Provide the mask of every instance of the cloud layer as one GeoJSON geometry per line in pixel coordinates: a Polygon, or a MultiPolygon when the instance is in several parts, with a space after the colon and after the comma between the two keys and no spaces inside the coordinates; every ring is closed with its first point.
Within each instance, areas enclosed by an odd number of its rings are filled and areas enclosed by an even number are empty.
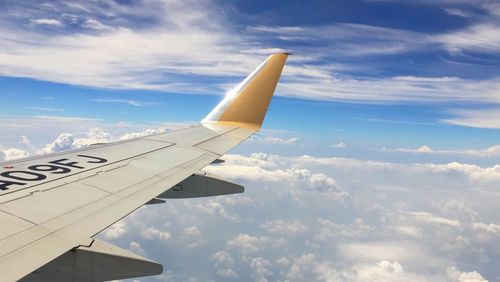
{"type": "MultiPolygon", "coordinates": [[[[166,206],[146,207],[123,222],[128,229],[119,238],[103,235],[123,245],[136,238],[151,226],[164,226],[171,237],[162,243],[160,238],[155,239],[169,250],[185,250],[190,247],[196,249],[197,259],[192,263],[202,265],[204,270],[184,272],[176,267],[186,260],[193,261],[193,257],[170,257],[157,251],[155,245],[145,242],[141,246],[147,254],[173,266],[172,279],[213,279],[221,281],[236,279],[263,281],[290,280],[341,281],[482,281],[498,275],[495,264],[500,249],[494,247],[500,239],[500,225],[492,212],[498,199],[495,195],[497,180],[493,181],[485,174],[478,176],[473,173],[490,171],[492,168],[477,168],[462,164],[393,164],[339,158],[285,157],[275,155],[255,154],[250,156],[228,155],[224,165],[210,166],[207,170],[244,184],[246,188],[246,195],[230,196],[207,199],[171,201],[166,206]],[[191,244],[192,238],[186,235],[187,230],[206,244],[191,244]],[[299,177],[293,172],[302,170],[312,171],[299,177]],[[343,197],[329,197],[332,188],[343,197]],[[323,179],[317,187],[315,178],[323,179]],[[207,212],[209,209],[225,212],[207,212]],[[161,214],[171,214],[167,219],[161,214]]],[[[109,229],[112,235],[123,229],[123,223],[109,229]]]]}
{"type": "MultiPolygon", "coordinates": [[[[4,47],[0,53],[1,75],[27,77],[50,81],[96,87],[127,89],[150,89],[183,93],[220,93],[238,80],[234,77],[245,75],[263,59],[262,53],[276,52],[281,47],[293,46],[297,54],[291,58],[278,91],[280,95],[311,99],[362,102],[450,102],[499,103],[497,94],[500,86],[497,76],[478,80],[460,76],[451,76],[445,72],[435,75],[415,74],[374,76],[369,73],[377,70],[366,63],[366,58],[373,57],[376,64],[384,57],[433,52],[439,50],[454,60],[462,60],[470,51],[487,55],[500,53],[497,35],[500,28],[494,10],[483,4],[488,14],[482,19],[462,29],[439,34],[430,34],[402,29],[350,23],[336,23],[317,26],[274,26],[248,25],[244,33],[231,28],[231,22],[237,20],[220,13],[218,5],[210,1],[197,1],[187,2],[151,0],[134,2],[130,4],[78,2],[71,4],[64,2],[19,5],[12,3],[0,18],[4,28],[0,29],[0,41],[4,47]],[[217,82],[211,85],[206,83],[207,79],[217,82]],[[344,63],[348,57],[351,63],[344,63]]],[[[113,101],[138,105],[130,101],[113,101]]]]}
{"type": "MultiPolygon", "coordinates": [[[[311,279],[321,281],[463,281],[492,279],[498,275],[495,258],[499,255],[500,225],[494,211],[499,200],[496,192],[500,174],[498,165],[481,167],[477,165],[454,162],[444,163],[400,163],[360,160],[349,158],[301,156],[290,157],[261,153],[248,155],[225,155],[225,164],[209,166],[206,170],[246,186],[246,194],[211,198],[168,201],[165,205],[146,206],[101,233],[101,238],[166,264],[167,271],[160,279],[167,280],[212,279],[221,281],[237,279],[263,281],[287,280],[302,281],[311,279]]],[[[105,142],[155,133],[154,129],[115,136],[98,127],[83,135],[64,133],[48,144],[37,148],[26,136],[19,141],[26,151],[2,148],[3,153],[10,158],[45,152],[52,152],[85,146],[95,142],[105,142]]],[[[416,150],[418,154],[432,154],[432,148],[416,150]]]]}

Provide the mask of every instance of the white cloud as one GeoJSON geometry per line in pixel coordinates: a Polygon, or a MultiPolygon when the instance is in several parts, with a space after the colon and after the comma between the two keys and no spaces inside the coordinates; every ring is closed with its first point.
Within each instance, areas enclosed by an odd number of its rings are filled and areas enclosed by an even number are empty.
{"type": "Polygon", "coordinates": [[[479,273],[475,271],[467,272],[463,272],[458,269],[455,267],[448,267],[447,271],[449,278],[453,279],[453,281],[462,282],[486,282],[489,280],[487,280],[479,273]]]}
{"type": "MultiPolygon", "coordinates": [[[[398,164],[345,158],[301,156],[293,157],[258,153],[247,156],[230,154],[225,156],[226,163],[206,169],[235,178],[246,187],[246,196],[239,196],[172,201],[167,205],[142,208],[124,222],[119,222],[103,233],[103,238],[123,244],[141,254],[156,253],[158,240],[169,246],[169,254],[180,252],[197,252],[198,256],[179,256],[174,263],[166,256],[154,257],[162,262],[173,267],[176,278],[261,280],[367,281],[445,281],[449,278],[447,268],[454,265],[471,265],[462,277],[487,277],[473,271],[479,260],[488,275],[496,274],[494,259],[499,250],[495,247],[500,239],[500,229],[496,221],[494,210],[499,200],[496,192],[500,168],[457,163],[445,164],[398,164]],[[187,273],[179,266],[189,264],[206,264],[209,259],[214,265],[212,276],[207,278],[206,268],[192,269],[187,273]],[[342,201],[331,202],[327,191],[350,194],[342,201]],[[270,217],[285,212],[282,217],[270,217]]],[[[123,134],[110,135],[103,129],[84,134],[73,134],[73,147],[76,139],[100,138],[118,140],[123,134]]],[[[29,140],[21,139],[22,144],[34,144],[29,140]]]]}
{"type": "Polygon", "coordinates": [[[66,133],[61,133],[57,138],[57,139],[43,148],[42,152],[43,154],[47,154],[57,152],[66,151],[74,148],[74,145],[75,139],[72,134],[66,133]]]}
{"type": "Polygon", "coordinates": [[[185,228],[182,233],[182,238],[189,247],[197,247],[202,245],[207,242],[205,241],[199,229],[195,226],[190,226],[192,227],[185,228]]]}
{"type": "Polygon", "coordinates": [[[210,200],[203,204],[199,203],[196,207],[198,210],[211,215],[215,216],[219,216],[226,219],[233,221],[237,221],[238,220],[238,216],[236,215],[232,215],[228,213],[222,204],[213,200],[210,200]]]}
{"type": "MultiPolygon", "coordinates": [[[[469,175],[483,169],[474,165],[452,164],[395,164],[342,158],[286,157],[275,155],[256,154],[249,156],[227,155],[226,163],[220,166],[231,175],[232,166],[255,167],[270,171],[307,168],[311,172],[335,179],[334,185],[348,191],[350,196],[344,202],[332,204],[324,195],[311,193],[310,187],[333,185],[322,179],[317,185],[305,174],[293,181],[278,182],[270,178],[249,177],[238,179],[246,188],[246,197],[253,199],[249,205],[247,200],[237,201],[238,196],[198,200],[173,201],[168,205],[141,209],[143,215],[131,218],[127,232],[118,240],[140,242],[146,252],[157,247],[146,238],[161,240],[159,234],[167,227],[171,237],[167,240],[171,253],[185,252],[190,243],[200,238],[207,243],[195,250],[199,255],[196,259],[179,257],[179,261],[172,264],[168,257],[162,258],[164,263],[170,262],[178,278],[260,280],[371,281],[449,281],[448,267],[454,265],[477,265],[478,260],[492,268],[497,251],[495,244],[500,238],[494,216],[489,216],[487,211],[496,208],[497,197],[479,184],[468,183],[469,175]],[[175,264],[206,263],[208,259],[213,263],[213,278],[207,277],[206,269],[191,269],[187,274],[175,264]],[[307,190],[298,201],[290,201],[290,194],[307,190]],[[274,220],[268,216],[286,210],[286,216],[274,220]],[[400,185],[405,189],[387,189],[395,183],[400,185]],[[169,214],[169,225],[165,224],[164,214],[169,214]],[[219,216],[222,210],[231,217],[219,216]],[[238,221],[229,219],[234,215],[238,221]],[[133,236],[138,233],[142,239],[133,236]]],[[[474,271],[469,269],[462,277],[475,276],[474,271]]]]}
{"type": "Polygon", "coordinates": [[[500,39],[496,35],[500,31],[500,27],[498,24],[489,22],[485,23],[475,24],[462,30],[436,36],[435,40],[445,45],[450,52],[459,52],[463,50],[472,51],[494,52],[496,53],[500,52],[500,39]]]}
{"type": "Polygon", "coordinates": [[[298,140],[299,139],[295,137],[287,138],[289,139],[284,138],[269,136],[265,136],[267,137],[260,139],[256,139],[258,140],[266,143],[281,144],[295,144],[298,140]]]}
{"type": "MultiPolygon", "coordinates": [[[[213,76],[241,74],[246,73],[258,64],[259,59],[251,55],[240,53],[237,47],[242,41],[238,35],[231,32],[226,28],[223,19],[213,14],[217,12],[208,1],[195,3],[168,1],[148,1],[133,5],[133,10],[127,10],[124,5],[108,5],[108,11],[97,10],[91,2],[79,3],[80,7],[91,10],[93,15],[106,17],[108,12],[113,15],[115,26],[111,26],[89,17],[81,26],[87,30],[92,29],[91,33],[76,31],[72,33],[49,34],[35,30],[25,30],[15,27],[0,29],[4,50],[0,57],[3,63],[2,74],[8,76],[32,77],[37,79],[82,85],[112,88],[130,88],[153,89],[197,93],[216,89],[220,91],[219,87],[208,88],[202,84],[194,85],[186,79],[195,75],[213,76]],[[150,18],[156,24],[139,28],[132,28],[125,22],[130,21],[129,16],[150,18]],[[199,52],[199,46],[203,46],[204,52],[199,52]]],[[[43,19],[33,22],[41,24],[63,25],[60,21],[55,19],[43,19]]]]}
{"type": "Polygon", "coordinates": [[[373,262],[382,260],[399,261],[410,261],[418,258],[421,254],[422,250],[413,246],[406,244],[401,244],[383,241],[367,243],[350,243],[339,246],[339,249],[343,254],[345,256],[353,261],[360,262],[373,262]]]}
{"type": "Polygon", "coordinates": [[[401,148],[389,148],[383,147],[382,150],[388,152],[395,152],[425,154],[439,154],[458,155],[462,155],[480,157],[494,157],[500,155],[500,145],[494,145],[488,148],[484,149],[457,150],[435,150],[428,146],[425,145],[418,148],[407,148],[409,147],[401,148]]]}
{"type": "Polygon", "coordinates": [[[143,256],[147,256],[146,252],[141,244],[135,241],[131,241],[128,248],[131,252],[136,253],[143,256]]]}
{"type": "Polygon", "coordinates": [[[456,228],[460,227],[460,222],[458,221],[436,216],[431,214],[427,212],[411,212],[411,214],[416,220],[421,222],[437,224],[456,228]]]}
{"type": "Polygon", "coordinates": [[[492,223],[474,222],[471,225],[471,227],[477,237],[478,240],[482,242],[493,242],[497,239],[500,238],[500,225],[492,223]]]}
{"type": "Polygon", "coordinates": [[[151,226],[152,227],[144,228],[141,232],[141,236],[146,239],[152,240],[157,239],[155,240],[165,241],[169,240],[171,238],[171,234],[170,233],[165,231],[161,231],[151,226]]]}
{"type": "Polygon", "coordinates": [[[383,150],[386,151],[400,152],[409,153],[430,153],[435,152],[428,146],[425,145],[415,149],[411,148],[398,148],[394,149],[386,148],[384,146],[383,150]]]}
{"type": "Polygon", "coordinates": [[[248,253],[253,253],[262,250],[269,240],[266,236],[257,237],[246,234],[241,233],[231,240],[227,242],[227,246],[230,248],[236,249],[245,254],[248,253]]]}
{"type": "Polygon", "coordinates": [[[111,141],[111,135],[100,128],[91,128],[87,133],[85,138],[78,138],[69,133],[63,133],[58,136],[54,141],[46,146],[42,149],[41,153],[45,154],[64,151],[72,149],[85,147],[94,144],[103,143],[107,143],[111,141]]]}
{"type": "Polygon", "coordinates": [[[114,224],[110,227],[105,230],[102,234],[105,238],[110,239],[117,239],[122,237],[127,233],[128,229],[123,220],[121,220],[114,224]]]}
{"type": "Polygon", "coordinates": [[[29,147],[34,145],[31,144],[31,142],[28,137],[24,136],[20,136],[20,141],[18,142],[29,147]]]}
{"type": "Polygon", "coordinates": [[[489,233],[496,234],[500,234],[500,225],[494,224],[493,223],[487,224],[480,222],[476,222],[472,224],[472,228],[476,230],[483,231],[489,233]]]}
{"type": "Polygon", "coordinates": [[[62,24],[59,20],[55,19],[33,19],[29,21],[32,22],[30,23],[37,25],[58,26],[57,27],[63,26],[62,25],[62,24]]]}
{"type": "Polygon", "coordinates": [[[94,99],[91,101],[102,103],[112,103],[125,104],[137,107],[144,107],[151,104],[151,102],[145,102],[133,100],[115,99],[94,99]]]}
{"type": "Polygon", "coordinates": [[[361,218],[356,218],[350,225],[338,224],[328,219],[318,218],[319,227],[314,238],[320,241],[327,242],[335,239],[342,236],[345,236],[353,238],[356,237],[365,236],[371,232],[374,231],[374,227],[367,225],[361,218]]]}
{"type": "MultiPolygon", "coordinates": [[[[500,109],[496,107],[492,108],[474,109],[461,109],[450,111],[453,117],[447,118],[440,120],[444,123],[449,124],[469,127],[486,128],[490,128],[495,129],[500,128],[500,109]]],[[[498,91],[499,87],[498,86],[494,86],[495,91],[498,91]]]]}
{"type": "Polygon", "coordinates": [[[477,81],[452,77],[392,77],[376,79],[372,78],[345,78],[332,76],[328,79],[316,78],[294,78],[285,72],[284,77],[288,79],[279,86],[280,93],[287,96],[312,99],[317,100],[325,100],[374,103],[405,102],[409,103],[414,102],[429,102],[434,103],[456,101],[477,103],[479,101],[483,102],[498,103],[499,99],[495,94],[500,86],[500,82],[496,79],[484,81],[477,81]]]}
{"type": "Polygon", "coordinates": [[[226,177],[233,178],[266,181],[279,183],[285,181],[291,184],[307,188],[316,193],[321,193],[329,199],[336,201],[343,201],[349,194],[337,188],[336,183],[334,179],[322,173],[314,173],[307,169],[291,168],[281,169],[277,169],[275,162],[273,165],[273,156],[254,154],[250,158],[237,155],[226,157],[226,165],[217,167],[208,167],[207,171],[226,177]],[[257,167],[256,164],[263,164],[257,167]]]}
{"type": "Polygon", "coordinates": [[[94,19],[87,19],[83,25],[83,27],[84,27],[95,30],[99,30],[99,31],[111,29],[111,27],[100,22],[94,19]]]}
{"type": "Polygon", "coordinates": [[[10,149],[1,150],[0,148],[0,159],[7,161],[28,157],[30,154],[26,151],[20,149],[12,148],[8,148],[10,149]]]}
{"type": "Polygon", "coordinates": [[[445,8],[443,9],[447,14],[452,15],[467,18],[471,16],[468,12],[462,9],[456,8],[445,8]]]}
{"type": "Polygon", "coordinates": [[[250,263],[250,268],[251,268],[253,272],[253,276],[255,279],[255,281],[262,282],[266,282],[269,280],[265,277],[273,276],[273,272],[269,269],[272,267],[272,263],[264,258],[260,257],[256,257],[258,258],[253,258],[250,263]]]}
{"type": "Polygon", "coordinates": [[[342,149],[346,148],[347,146],[345,143],[341,142],[340,143],[334,144],[333,143],[332,147],[342,149]]]}
{"type": "Polygon", "coordinates": [[[216,274],[219,276],[227,278],[238,278],[238,277],[237,273],[233,269],[234,265],[234,261],[231,256],[227,251],[219,251],[217,252],[211,256],[211,261],[215,262],[214,263],[214,267],[216,268],[216,274]]]}
{"type": "Polygon", "coordinates": [[[286,272],[286,277],[293,280],[298,281],[303,281],[307,279],[307,274],[310,270],[314,269],[314,265],[316,265],[316,258],[314,254],[308,253],[309,254],[304,254],[298,257],[293,257],[284,261],[288,266],[289,263],[287,274],[286,272]]]}
{"type": "Polygon", "coordinates": [[[165,129],[163,128],[159,128],[161,129],[147,129],[143,131],[139,132],[137,132],[127,133],[119,137],[119,140],[124,140],[142,137],[150,135],[157,134],[165,132],[165,129]]]}
{"type": "Polygon", "coordinates": [[[41,111],[56,112],[64,112],[64,109],[54,108],[37,107],[28,106],[26,107],[25,108],[33,110],[41,111]]]}
{"type": "Polygon", "coordinates": [[[298,221],[290,222],[286,222],[282,220],[277,220],[273,221],[267,221],[259,226],[268,232],[268,233],[273,234],[288,236],[294,236],[292,235],[302,234],[308,231],[308,229],[305,225],[298,221]]]}
{"type": "MultiPolygon", "coordinates": [[[[372,55],[389,55],[414,51],[444,49],[454,53],[458,50],[481,50],[485,52],[499,52],[496,36],[499,26],[494,23],[482,23],[462,30],[434,35],[384,27],[347,23],[319,26],[257,26],[248,28],[247,33],[238,33],[227,27],[229,19],[219,15],[220,7],[209,1],[184,2],[151,0],[130,5],[109,4],[105,9],[97,3],[88,2],[75,4],[53,5],[70,15],[80,12],[88,13],[93,17],[78,19],[84,30],[62,33],[49,33],[32,29],[28,30],[9,26],[0,30],[0,39],[4,52],[0,54],[2,65],[2,75],[24,77],[88,86],[127,89],[151,89],[182,93],[219,93],[230,86],[198,84],[192,78],[198,76],[203,77],[245,75],[264,58],[255,54],[283,51],[262,42],[263,48],[246,47],[257,38],[264,42],[269,38],[298,42],[320,41],[323,47],[311,51],[299,44],[297,48],[305,54],[292,57],[284,71],[284,78],[278,89],[278,95],[324,100],[374,102],[467,102],[500,103],[497,92],[500,86],[498,79],[476,80],[445,76],[431,77],[401,76],[377,78],[343,76],[339,71],[360,67],[355,65],[342,65],[335,63],[324,63],[326,57],[340,54],[353,57],[372,55]],[[132,15],[151,19],[153,23],[137,28],[131,27],[132,15]],[[199,46],[203,46],[204,52],[198,52],[199,46]],[[109,23],[100,20],[111,19],[109,23]]],[[[40,23],[57,25],[58,19],[39,19],[40,23]]],[[[8,23],[11,17],[20,17],[15,13],[5,13],[4,22],[8,23]]]]}
{"type": "Polygon", "coordinates": [[[357,276],[357,281],[376,281],[380,282],[391,281],[419,281],[428,280],[424,277],[406,272],[402,265],[396,261],[393,262],[385,260],[381,260],[375,265],[356,266],[357,276]]]}
{"type": "Polygon", "coordinates": [[[483,168],[476,165],[463,164],[455,162],[445,164],[430,164],[418,165],[416,166],[436,173],[441,173],[458,172],[468,177],[471,182],[479,184],[493,183],[500,180],[500,165],[495,165],[491,167],[483,168]]]}

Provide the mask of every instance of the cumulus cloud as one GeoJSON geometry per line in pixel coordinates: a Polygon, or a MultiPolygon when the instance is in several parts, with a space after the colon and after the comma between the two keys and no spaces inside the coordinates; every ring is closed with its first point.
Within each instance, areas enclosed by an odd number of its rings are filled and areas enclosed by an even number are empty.
{"type": "MultiPolygon", "coordinates": [[[[187,273],[182,272],[181,264],[211,261],[214,267],[211,279],[303,280],[308,279],[327,281],[347,280],[352,281],[380,280],[391,281],[441,281],[449,279],[449,266],[474,265],[481,260],[484,266],[461,271],[457,277],[490,277],[495,272],[492,259],[500,250],[494,247],[500,239],[500,228],[494,216],[489,216],[498,199],[495,192],[499,172],[498,168],[458,163],[430,164],[401,164],[343,158],[302,156],[288,157],[270,154],[257,153],[250,155],[226,154],[224,164],[207,168],[211,172],[233,179],[246,186],[246,195],[172,201],[165,205],[142,208],[125,221],[117,223],[101,234],[105,240],[127,245],[139,254],[154,253],[159,241],[168,246],[170,253],[196,251],[197,259],[179,257],[179,262],[173,262],[166,257],[158,258],[167,265],[172,264],[179,278],[208,276],[202,269],[187,273]],[[330,192],[344,193],[341,200],[331,201],[330,192]]],[[[117,140],[124,134],[108,135],[105,130],[96,129],[83,134],[64,135],[51,145],[55,148],[67,146],[83,146],[93,140],[117,140]]],[[[20,139],[23,146],[29,147],[31,140],[20,139]]]]}
{"type": "Polygon", "coordinates": [[[136,253],[143,256],[147,256],[147,254],[143,247],[140,243],[135,241],[131,241],[128,248],[131,252],[136,253]]]}
{"type": "Polygon", "coordinates": [[[226,159],[226,165],[219,167],[209,167],[208,171],[227,177],[233,178],[259,180],[274,182],[281,182],[285,181],[295,185],[301,185],[306,188],[309,188],[312,192],[321,193],[330,200],[341,201],[349,195],[337,188],[336,183],[334,179],[322,173],[315,173],[307,169],[303,169],[291,167],[284,169],[278,169],[273,161],[273,156],[254,154],[249,158],[241,156],[233,156],[226,159]],[[254,164],[262,164],[262,166],[257,166],[254,164]]]}
{"type": "Polygon", "coordinates": [[[124,221],[122,220],[114,224],[103,232],[102,234],[105,238],[110,239],[117,239],[123,236],[127,233],[127,228],[124,221]]]}
{"type": "Polygon", "coordinates": [[[408,273],[400,263],[396,261],[393,262],[385,260],[381,260],[375,265],[369,265],[359,266],[355,267],[357,274],[356,281],[377,281],[381,282],[386,281],[422,281],[429,280],[424,277],[425,276],[408,273]]]}
{"type": "Polygon", "coordinates": [[[195,226],[190,226],[192,227],[185,228],[182,233],[182,240],[184,240],[189,247],[198,247],[202,245],[206,242],[198,228],[195,226]]]}
{"type": "Polygon", "coordinates": [[[152,227],[145,228],[142,230],[141,235],[144,238],[150,240],[155,240],[166,241],[170,239],[171,238],[171,234],[170,233],[165,231],[161,231],[151,226],[152,227]]]}
{"type": "Polygon", "coordinates": [[[258,258],[253,258],[250,263],[250,267],[252,270],[255,281],[262,282],[266,282],[269,280],[265,277],[270,277],[273,273],[270,269],[272,265],[273,264],[269,261],[261,257],[256,257],[258,258]]]}
{"type": "Polygon", "coordinates": [[[227,242],[227,246],[234,249],[238,250],[242,253],[249,253],[256,252],[262,250],[269,240],[266,236],[257,237],[250,235],[241,233],[231,240],[227,242]]]}
{"type": "MultiPolygon", "coordinates": [[[[141,131],[124,133],[113,137],[112,134],[99,127],[89,128],[86,134],[63,133],[59,134],[55,140],[46,145],[42,148],[38,148],[32,144],[30,140],[25,136],[21,136],[19,143],[25,147],[25,150],[16,148],[6,148],[0,147],[0,156],[2,160],[13,160],[27,157],[33,155],[48,154],[86,147],[91,145],[100,144],[142,137],[150,135],[162,133],[166,131],[168,126],[162,126],[159,128],[151,128],[141,131]]],[[[174,125],[175,128],[178,125],[174,125]]]]}
{"type": "Polygon", "coordinates": [[[268,233],[272,234],[285,235],[285,236],[301,234],[306,232],[309,230],[308,229],[305,225],[298,221],[290,222],[286,222],[282,220],[277,220],[273,221],[267,221],[259,226],[268,232],[268,233]]]}
{"type": "Polygon", "coordinates": [[[157,247],[150,240],[161,240],[168,243],[170,251],[187,252],[195,251],[197,259],[179,257],[177,263],[165,258],[164,263],[183,265],[190,262],[206,264],[208,260],[213,264],[213,272],[209,274],[201,269],[184,273],[181,266],[173,275],[177,277],[208,277],[215,280],[226,279],[263,280],[368,281],[458,281],[458,277],[486,277],[496,270],[492,259],[500,250],[493,246],[500,238],[500,230],[494,218],[486,215],[492,204],[485,205],[485,201],[496,205],[496,196],[490,192],[496,186],[470,182],[469,174],[481,168],[471,165],[462,170],[462,164],[398,164],[340,158],[321,158],[308,156],[288,157],[258,153],[248,156],[228,154],[224,164],[212,167],[222,167],[227,176],[246,186],[246,196],[239,200],[239,196],[171,201],[166,205],[142,208],[127,224],[127,232],[117,239],[138,242],[147,253],[157,247]],[[319,181],[311,180],[309,173],[279,181],[273,178],[257,177],[263,171],[285,171],[291,168],[302,170],[306,168],[313,174],[323,174],[319,181]],[[350,193],[344,201],[334,203],[322,193],[311,193],[311,189],[332,185],[350,193]],[[454,274],[457,278],[451,278],[450,269],[457,265],[470,265],[471,269],[454,274]],[[167,227],[170,240],[161,239],[167,227]],[[247,169],[246,177],[242,177],[239,172],[243,167],[247,169]],[[170,215],[166,226],[164,214],[170,215]],[[477,261],[483,261],[481,268],[477,267],[477,261]],[[335,178],[332,184],[324,179],[335,178]],[[192,242],[197,248],[188,248],[192,242]],[[278,219],[269,217],[279,214],[278,219]],[[251,172],[250,167],[259,167],[251,172]],[[473,196],[463,198],[464,194],[473,196]]]}
{"type": "Polygon", "coordinates": [[[487,280],[479,273],[475,271],[467,272],[465,272],[461,271],[455,267],[451,267],[447,270],[448,274],[449,278],[450,278],[454,281],[463,282],[486,282],[489,280],[487,280]]]}
{"type": "Polygon", "coordinates": [[[124,134],[117,139],[121,140],[124,140],[138,138],[150,135],[157,134],[165,132],[165,129],[163,128],[159,129],[147,129],[143,131],[139,132],[133,132],[124,134]]]}
{"type": "Polygon", "coordinates": [[[489,233],[496,234],[500,234],[500,225],[494,224],[493,223],[487,224],[480,222],[476,222],[472,224],[472,228],[478,230],[483,231],[489,233]]]}
{"type": "Polygon", "coordinates": [[[203,204],[199,204],[195,207],[202,212],[212,215],[217,216],[219,216],[232,221],[237,221],[239,216],[235,215],[229,214],[221,203],[212,200],[209,201],[203,204]]]}
{"type": "Polygon", "coordinates": [[[339,224],[327,219],[318,218],[319,227],[314,239],[321,241],[327,241],[332,240],[339,237],[346,236],[353,238],[354,237],[367,236],[365,235],[374,230],[374,227],[367,225],[361,218],[356,218],[351,224],[347,225],[343,224],[339,224]]]}
{"type": "Polygon", "coordinates": [[[66,151],[75,148],[74,145],[75,139],[72,134],[66,133],[61,133],[54,141],[43,148],[42,152],[43,154],[47,154],[57,152],[66,151]]]}
{"type": "Polygon", "coordinates": [[[29,152],[19,149],[14,148],[4,149],[2,150],[0,147],[0,160],[3,160],[8,161],[17,159],[24,158],[28,157],[30,155],[29,152]]]}
{"type": "Polygon", "coordinates": [[[236,272],[232,269],[234,266],[234,261],[231,256],[227,251],[218,251],[211,256],[211,260],[214,264],[214,266],[216,269],[216,274],[219,276],[227,278],[238,278],[238,276],[236,272]]]}
{"type": "Polygon", "coordinates": [[[63,133],[58,136],[53,142],[47,145],[42,149],[41,153],[45,154],[57,152],[66,151],[72,149],[85,147],[94,144],[105,143],[110,142],[111,138],[110,134],[104,131],[100,128],[91,128],[83,138],[74,137],[73,134],[67,133],[63,133]]]}

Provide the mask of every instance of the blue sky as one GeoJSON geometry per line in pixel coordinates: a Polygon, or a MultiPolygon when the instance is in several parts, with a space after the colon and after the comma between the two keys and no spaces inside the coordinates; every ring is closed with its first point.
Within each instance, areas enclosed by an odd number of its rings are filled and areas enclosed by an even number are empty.
{"type": "Polygon", "coordinates": [[[435,280],[465,281],[471,278],[497,280],[500,274],[496,268],[500,250],[487,248],[500,242],[500,219],[497,215],[500,145],[500,5],[497,1],[395,0],[333,1],[185,1],[161,0],[101,1],[6,1],[0,1],[0,86],[0,159],[7,160],[176,129],[198,122],[221,100],[224,94],[274,51],[292,51],[261,132],[232,152],[226,165],[208,169],[247,185],[247,194],[241,198],[224,197],[211,200],[180,201],[161,207],[143,209],[103,234],[106,239],[173,266],[160,280],[287,280],[366,281],[435,280]],[[176,213],[186,211],[177,218],[160,218],[155,213],[176,213]],[[194,272],[180,266],[188,262],[198,265],[194,272]],[[217,236],[217,229],[226,230],[225,235],[217,236]]]}
{"type": "Polygon", "coordinates": [[[107,122],[194,122],[203,117],[225,92],[275,49],[292,50],[295,54],[290,60],[277,93],[280,97],[297,98],[301,100],[275,99],[267,127],[289,130],[296,134],[335,139],[339,130],[350,140],[370,139],[359,146],[381,145],[407,147],[427,145],[433,147],[463,149],[495,145],[498,110],[497,94],[498,52],[495,30],[498,19],[495,3],[486,1],[473,6],[466,2],[428,1],[322,1],[311,3],[300,1],[267,3],[263,1],[207,2],[192,3],[192,10],[178,3],[145,2],[138,1],[73,3],[22,3],[6,1],[2,5],[7,12],[2,16],[4,46],[2,78],[4,105],[1,114],[8,117],[55,116],[97,118],[107,122]],[[462,134],[474,136],[474,140],[456,140],[462,134]],[[297,107],[306,109],[296,121],[297,107]],[[404,132],[394,137],[391,132],[404,132]]]}

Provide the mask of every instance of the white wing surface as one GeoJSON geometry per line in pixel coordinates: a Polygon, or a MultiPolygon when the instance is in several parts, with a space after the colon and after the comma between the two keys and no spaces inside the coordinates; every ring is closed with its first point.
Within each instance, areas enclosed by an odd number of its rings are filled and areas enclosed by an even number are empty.
{"type": "Polygon", "coordinates": [[[98,233],[145,204],[165,202],[161,199],[200,197],[244,192],[243,187],[199,171],[207,165],[218,160],[221,156],[259,130],[288,54],[282,53],[272,55],[222,101],[199,125],[181,130],[120,142],[92,146],[77,150],[8,162],[0,163],[0,270],[0,281],[95,281],[119,279],[159,274],[163,271],[161,265],[93,238],[98,233]]]}

